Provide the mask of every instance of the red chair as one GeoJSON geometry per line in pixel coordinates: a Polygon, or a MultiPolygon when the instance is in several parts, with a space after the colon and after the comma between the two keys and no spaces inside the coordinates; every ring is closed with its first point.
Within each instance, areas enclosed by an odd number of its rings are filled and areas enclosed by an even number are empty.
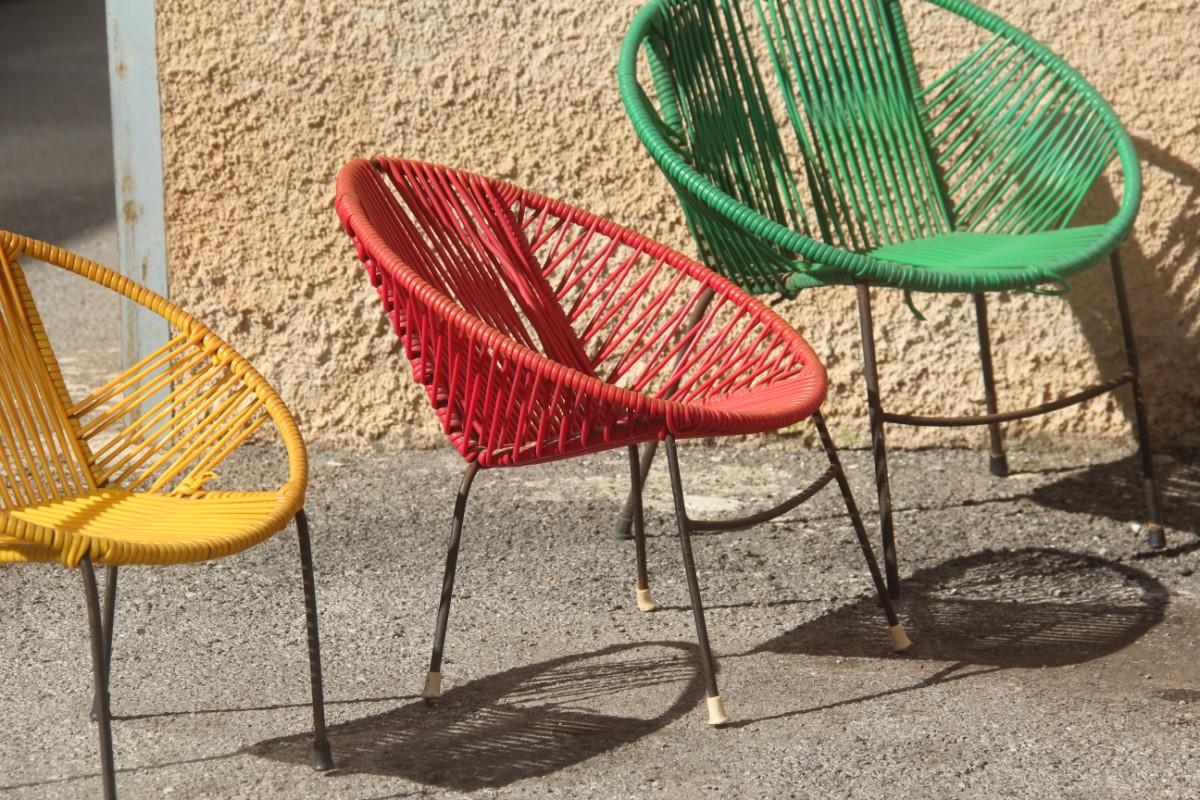
{"type": "Polygon", "coordinates": [[[794,508],[832,480],[840,488],[898,651],[909,644],[893,609],[837,455],[818,409],[826,390],[826,373],[808,344],[772,312],[736,286],[683,255],[609,221],[504,182],[421,162],[380,158],[347,163],[337,178],[336,211],[385,307],[418,382],[423,385],[446,434],[468,463],[456,502],[432,658],[423,696],[430,701],[440,696],[441,662],[465,509],[471,484],[479,468],[522,466],[621,447],[628,448],[633,489],[638,608],[654,609],[648,583],[637,444],[660,439],[665,443],[680,539],[707,689],[710,725],[728,721],[719,695],[689,534],[748,527],[794,508]],[[686,513],[675,439],[758,433],[791,425],[809,416],[816,426],[831,466],[815,483],[776,507],[748,517],[717,521],[693,520],[686,513]]]}

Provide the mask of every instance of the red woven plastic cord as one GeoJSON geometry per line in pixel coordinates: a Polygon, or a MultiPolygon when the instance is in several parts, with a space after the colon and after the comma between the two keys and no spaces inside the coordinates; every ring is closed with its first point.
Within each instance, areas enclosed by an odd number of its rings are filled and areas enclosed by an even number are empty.
{"type": "Polygon", "coordinates": [[[416,379],[423,384],[449,438],[464,456],[488,467],[527,463],[626,445],[672,433],[680,437],[751,433],[786,426],[810,415],[824,398],[826,372],[802,337],[749,295],[690,259],[609,221],[508,184],[461,171],[415,161],[378,159],[348,163],[338,176],[336,208],[402,342],[416,379]],[[687,324],[708,289],[715,296],[694,327],[687,324]]]}

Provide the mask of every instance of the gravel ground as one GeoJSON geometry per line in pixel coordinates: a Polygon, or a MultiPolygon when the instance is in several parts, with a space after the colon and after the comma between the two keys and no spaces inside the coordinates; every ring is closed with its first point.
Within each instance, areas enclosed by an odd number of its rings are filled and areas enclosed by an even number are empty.
{"type": "MultiPolygon", "coordinates": [[[[123,570],[112,683],[119,786],[122,798],[685,797],[1175,798],[1200,797],[1200,584],[1200,452],[1170,451],[1158,457],[1171,529],[1168,550],[1147,554],[1134,528],[1141,510],[1135,461],[1124,447],[1099,444],[1086,451],[1011,454],[1012,478],[989,478],[985,453],[947,450],[891,454],[905,591],[899,608],[915,644],[909,655],[894,656],[838,496],[830,488],[783,520],[749,531],[696,537],[696,555],[731,726],[719,731],[706,727],[691,619],[664,471],[657,467],[647,488],[652,584],[661,610],[641,615],[634,606],[632,545],[610,534],[627,473],[622,453],[479,476],[471,499],[447,651],[445,700],[432,710],[417,699],[426,668],[459,461],[449,452],[379,451],[368,455],[315,450],[310,494],[332,742],[339,769],[321,776],[308,769],[307,668],[295,541],[290,531],[232,559],[180,568],[123,570]]],[[[24,0],[0,5],[9,38],[0,59],[20,111],[0,131],[0,225],[50,239],[111,264],[115,258],[101,5],[71,0],[70,7],[24,0]]],[[[5,654],[0,720],[0,798],[92,798],[99,794],[86,629],[78,574],[48,565],[0,568],[0,653],[5,654]]],[[[691,511],[698,516],[744,514],[788,493],[824,467],[818,453],[694,444],[681,448],[691,511]]],[[[115,301],[39,265],[27,266],[38,296],[54,298],[47,321],[71,389],[92,388],[119,363],[115,301]]],[[[226,487],[257,487],[281,470],[277,452],[264,446],[240,454],[221,472],[226,487]]],[[[861,451],[844,454],[869,527],[876,525],[869,455],[861,451]]]]}
{"type": "MultiPolygon", "coordinates": [[[[426,669],[452,501],[462,464],[454,453],[400,451],[357,454],[315,450],[310,499],[336,772],[321,776],[309,770],[304,633],[293,533],[221,562],[172,569],[130,568],[123,572],[115,642],[113,692],[119,783],[125,797],[315,798],[482,797],[842,797],[1193,798],[1200,794],[1200,667],[1197,663],[1200,453],[1160,456],[1172,524],[1169,550],[1147,554],[1134,531],[1136,462],[1120,449],[1099,448],[1090,453],[1012,454],[1015,476],[991,479],[983,452],[896,452],[893,469],[905,590],[900,610],[915,644],[909,656],[893,656],[852,534],[832,488],[783,520],[748,531],[697,537],[696,554],[732,727],[717,731],[706,727],[692,626],[664,470],[656,469],[647,488],[652,586],[662,609],[643,615],[633,605],[633,547],[610,533],[623,486],[624,460],[614,453],[558,464],[481,474],[471,496],[447,651],[445,701],[431,710],[416,697],[426,669]]],[[[11,653],[0,712],[0,797],[92,797],[99,789],[93,725],[87,722],[89,659],[78,575],[53,566],[0,569],[0,595],[8,612],[0,633],[0,652],[11,653]]],[[[744,514],[821,470],[820,454],[694,444],[680,450],[695,514],[744,514]]],[[[255,448],[225,467],[223,486],[252,486],[277,467],[274,451],[255,448]]],[[[870,460],[865,452],[846,453],[856,493],[870,507],[870,460]]]]}

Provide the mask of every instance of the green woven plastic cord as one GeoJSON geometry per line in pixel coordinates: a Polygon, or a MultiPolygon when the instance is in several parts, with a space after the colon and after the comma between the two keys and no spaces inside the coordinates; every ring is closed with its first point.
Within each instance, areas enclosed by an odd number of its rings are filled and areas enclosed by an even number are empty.
{"type": "Polygon", "coordinates": [[[1081,77],[1043,46],[989,13],[963,0],[931,1],[985,29],[985,41],[926,86],[921,86],[899,3],[894,0],[653,0],[636,15],[624,43],[617,74],[623,99],[636,131],[674,187],[705,262],[753,292],[793,294],[800,289],[859,280],[916,291],[986,291],[1061,286],[1065,277],[1092,265],[1113,249],[1130,229],[1140,198],[1140,174],[1132,143],[1110,108],[1081,77]],[[1115,154],[1123,172],[1122,200],[1115,216],[1104,225],[1069,226],[1084,199],[1115,154]]]}

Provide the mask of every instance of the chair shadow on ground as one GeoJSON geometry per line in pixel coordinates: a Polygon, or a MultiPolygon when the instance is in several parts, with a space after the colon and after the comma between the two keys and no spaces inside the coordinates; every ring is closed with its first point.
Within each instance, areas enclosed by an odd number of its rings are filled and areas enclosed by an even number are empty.
{"type": "MultiPolygon", "coordinates": [[[[1140,460],[1136,452],[1118,460],[1081,467],[1067,466],[1028,470],[1014,469],[1006,482],[1024,475],[1036,475],[1048,480],[1029,490],[940,504],[896,504],[896,513],[926,512],[985,505],[1007,505],[1026,500],[1048,509],[1078,514],[1090,514],[1120,522],[1141,525],[1147,521],[1140,460]]],[[[1136,560],[1169,558],[1200,549],[1200,450],[1157,448],[1155,460],[1155,471],[1159,492],[1160,506],[1167,534],[1167,547],[1160,550],[1143,550],[1130,556],[1136,560]]],[[[842,515],[835,513],[810,519],[838,520],[842,515]]],[[[986,453],[982,453],[979,466],[982,470],[986,453]]]]}
{"type": "MultiPolygon", "coordinates": [[[[1119,250],[1129,297],[1152,436],[1157,447],[1170,440],[1194,447],[1200,426],[1200,373],[1187,367],[1200,362],[1200,292],[1200,168],[1144,138],[1134,137],[1134,144],[1145,171],[1147,198],[1156,204],[1143,214],[1139,224],[1119,250]],[[1172,218],[1149,221],[1147,214],[1168,212],[1172,218]]],[[[1125,368],[1126,361],[1109,271],[1105,263],[1072,277],[1065,299],[1071,307],[1101,375],[1115,375],[1125,368]]],[[[1100,179],[1081,210],[1078,222],[1084,225],[1109,219],[1116,213],[1119,193],[1107,178],[1100,179]]],[[[1124,387],[1111,395],[1132,425],[1133,409],[1131,392],[1124,387]]]]}
{"type": "MultiPolygon", "coordinates": [[[[1046,508],[1074,512],[1084,512],[1123,522],[1140,523],[1146,522],[1140,463],[1136,453],[1116,461],[1094,465],[1033,489],[1027,496],[1030,500],[1046,508]]],[[[1200,549],[1200,503],[1200,452],[1189,450],[1164,451],[1156,458],[1155,471],[1168,538],[1166,549],[1137,553],[1135,559],[1171,557],[1200,549]]]]}
{"type": "MultiPolygon", "coordinates": [[[[1157,579],[1136,568],[1103,558],[1048,548],[1026,548],[1012,551],[986,550],[919,571],[904,580],[901,609],[916,658],[1010,668],[1054,667],[1085,662],[1116,652],[1138,639],[1162,620],[1169,595],[1157,579]]],[[[800,626],[755,648],[755,652],[798,653],[827,656],[878,657],[886,646],[880,627],[875,599],[867,597],[800,626]]]]}
{"type": "MultiPolygon", "coordinates": [[[[499,788],[520,780],[547,775],[643,737],[694,709],[705,693],[696,665],[696,647],[682,642],[655,642],[613,646],[504,671],[450,689],[433,709],[420,701],[329,728],[338,771],[387,775],[462,792],[499,788]]],[[[311,736],[306,733],[264,741],[247,749],[250,754],[291,763],[309,763],[311,736]]]]}
{"type": "MultiPolygon", "coordinates": [[[[1137,568],[1106,559],[1049,548],[1027,548],[1010,551],[986,551],[958,558],[915,573],[905,580],[900,614],[915,645],[906,656],[945,664],[920,682],[819,706],[786,711],[767,718],[778,719],[863,702],[1004,669],[1058,667],[1094,660],[1126,648],[1162,621],[1168,601],[1168,590],[1156,579],[1137,568]]],[[[889,652],[874,598],[865,597],[760,645],[744,655],[767,653],[819,656],[886,658],[889,652]]],[[[744,720],[739,726],[764,720],[744,720]]]]}

